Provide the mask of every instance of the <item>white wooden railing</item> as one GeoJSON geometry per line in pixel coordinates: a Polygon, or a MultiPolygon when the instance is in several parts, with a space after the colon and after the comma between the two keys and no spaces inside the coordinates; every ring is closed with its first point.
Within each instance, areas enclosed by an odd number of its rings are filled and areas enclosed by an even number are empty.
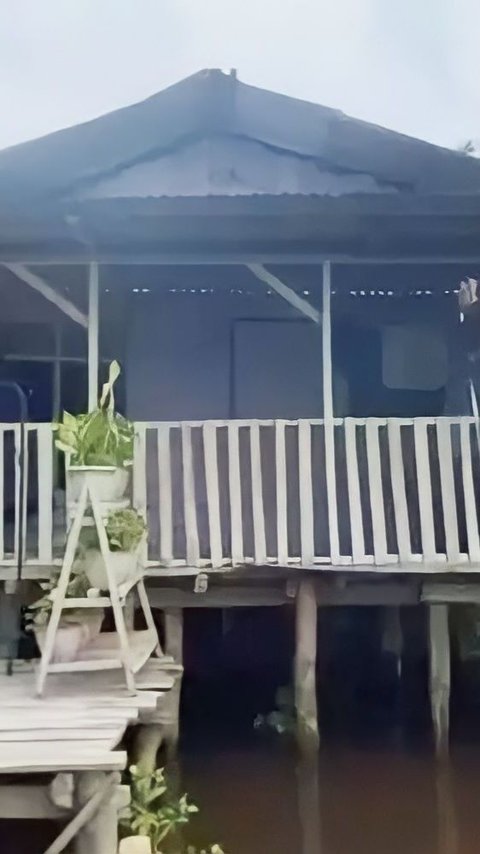
{"type": "MultiPolygon", "coordinates": [[[[145,514],[149,527],[148,559],[150,567],[224,567],[246,564],[314,567],[356,565],[421,569],[454,566],[480,568],[479,510],[480,506],[480,463],[478,425],[473,418],[354,419],[279,421],[138,422],[133,477],[133,503],[145,514]]],[[[27,425],[24,529],[20,538],[19,424],[0,424],[0,566],[16,566],[20,540],[24,543],[25,565],[46,567],[60,560],[64,531],[64,514],[53,511],[53,474],[52,429],[48,424],[27,425]]]]}
{"type": "Polygon", "coordinates": [[[152,565],[229,566],[247,563],[309,566],[324,565],[439,565],[480,564],[479,519],[480,465],[477,424],[473,418],[353,419],[282,421],[221,421],[139,424],[134,484],[135,502],[147,515],[150,533],[149,558],[152,565]]]}

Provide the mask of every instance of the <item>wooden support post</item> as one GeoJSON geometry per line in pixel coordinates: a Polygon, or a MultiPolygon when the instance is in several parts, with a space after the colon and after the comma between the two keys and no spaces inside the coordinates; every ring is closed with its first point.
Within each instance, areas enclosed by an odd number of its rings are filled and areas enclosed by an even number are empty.
{"type": "MultiPolygon", "coordinates": [[[[118,846],[118,820],[116,800],[116,786],[111,786],[86,824],[78,830],[75,840],[75,854],[117,854],[118,846]]],[[[75,783],[76,783],[74,797],[77,810],[86,810],[88,802],[95,804],[95,795],[100,799],[100,793],[105,785],[105,774],[101,772],[89,771],[76,774],[75,783]]],[[[116,783],[120,783],[120,777],[118,773],[116,783]]]]}
{"type": "Polygon", "coordinates": [[[382,650],[383,652],[394,656],[396,663],[397,677],[401,679],[402,669],[403,641],[403,635],[400,614],[400,608],[397,606],[387,606],[384,610],[383,617],[382,650]]]}
{"type": "Polygon", "coordinates": [[[298,808],[302,838],[301,854],[322,854],[322,847],[321,807],[320,794],[318,753],[303,751],[299,758],[297,769],[297,790],[298,808]]]}
{"type": "Polygon", "coordinates": [[[429,652],[430,674],[430,692],[431,708],[436,750],[437,756],[441,757],[448,752],[449,724],[450,678],[450,650],[448,616],[448,604],[435,604],[429,606],[429,652]]]}
{"type": "Polygon", "coordinates": [[[296,602],[296,640],[295,663],[295,701],[297,720],[297,734],[300,747],[307,751],[319,749],[319,735],[317,715],[316,680],[317,620],[317,605],[315,589],[313,582],[308,580],[301,580],[299,587],[296,602]]]}
{"type": "MultiPolygon", "coordinates": [[[[175,608],[164,611],[165,625],[165,650],[167,654],[172,656],[176,664],[183,665],[183,609],[175,608]]],[[[182,675],[176,675],[175,684],[167,696],[167,700],[170,722],[166,730],[165,736],[168,759],[173,758],[176,753],[179,735],[179,722],[182,679],[182,675]]]]}
{"type": "Polygon", "coordinates": [[[89,266],[88,321],[88,407],[89,411],[93,411],[96,407],[98,402],[98,382],[99,348],[98,334],[99,326],[99,279],[98,264],[93,261],[89,266]]]}

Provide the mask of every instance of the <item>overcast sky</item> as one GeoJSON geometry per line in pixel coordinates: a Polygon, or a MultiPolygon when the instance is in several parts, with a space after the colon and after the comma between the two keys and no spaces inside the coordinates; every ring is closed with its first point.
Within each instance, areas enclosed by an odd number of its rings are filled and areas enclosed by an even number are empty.
{"type": "Polygon", "coordinates": [[[349,114],[454,148],[469,138],[480,138],[480,0],[0,0],[0,148],[80,122],[141,99],[204,67],[237,68],[240,80],[341,109],[349,114]]]}

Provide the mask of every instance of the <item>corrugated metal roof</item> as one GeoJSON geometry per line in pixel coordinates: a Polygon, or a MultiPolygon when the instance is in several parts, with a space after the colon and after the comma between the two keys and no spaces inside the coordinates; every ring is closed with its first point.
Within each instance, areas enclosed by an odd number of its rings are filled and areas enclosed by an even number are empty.
{"type": "Polygon", "coordinates": [[[318,159],[275,148],[247,138],[227,136],[215,136],[185,144],[154,159],[127,167],[111,177],[105,178],[79,195],[84,198],[126,198],[251,195],[255,194],[320,195],[337,196],[355,193],[371,193],[398,192],[397,186],[377,181],[372,175],[338,170],[334,172],[318,159]]]}
{"type": "MultiPolygon", "coordinates": [[[[332,176],[342,173],[352,175],[354,192],[363,191],[356,185],[370,176],[374,186],[391,185],[413,193],[442,192],[461,193],[480,192],[480,161],[346,116],[339,111],[249,86],[217,70],[207,70],[196,74],[138,104],[114,112],[94,120],[0,152],[0,192],[4,200],[57,197],[73,193],[144,163],[157,163],[176,153],[179,160],[171,163],[179,171],[188,147],[201,140],[218,136],[238,140],[228,148],[234,159],[247,157],[251,173],[259,167],[253,161],[260,157],[260,146],[295,157],[299,192],[312,192],[310,165],[303,165],[303,158],[320,164],[327,177],[313,182],[320,193],[340,190],[332,176]],[[248,140],[259,146],[251,158],[237,141],[248,140]]],[[[283,182],[288,185],[287,192],[294,192],[292,169],[278,180],[279,161],[272,155],[264,176],[261,192],[277,195],[283,182]]],[[[255,192],[260,178],[247,174],[245,187],[251,182],[255,192]]],[[[184,195],[189,189],[176,176],[184,195]]],[[[228,192],[241,192],[233,182],[228,192]]],[[[348,182],[342,178],[340,184],[347,192],[348,182]]]]}

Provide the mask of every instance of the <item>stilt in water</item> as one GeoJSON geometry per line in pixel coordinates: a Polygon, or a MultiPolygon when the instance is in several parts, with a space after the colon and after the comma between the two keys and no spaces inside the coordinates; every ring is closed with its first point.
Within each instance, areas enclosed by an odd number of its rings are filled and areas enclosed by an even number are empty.
{"type": "Polygon", "coordinates": [[[430,698],[436,752],[439,757],[445,756],[448,752],[449,728],[450,678],[450,648],[448,614],[448,604],[433,604],[428,606],[429,614],[429,634],[430,698]]]}
{"type": "MultiPolygon", "coordinates": [[[[175,763],[179,734],[179,719],[182,676],[178,674],[175,679],[175,684],[165,697],[165,706],[162,710],[157,723],[153,717],[152,722],[137,728],[132,754],[133,761],[146,775],[151,773],[157,768],[157,755],[161,747],[165,745],[167,768],[172,779],[179,775],[175,763]]],[[[165,652],[173,657],[176,664],[183,664],[183,609],[169,609],[165,614],[165,652]]]]}
{"type": "Polygon", "coordinates": [[[299,585],[296,602],[296,639],[295,662],[295,701],[297,721],[297,736],[301,750],[312,751],[318,750],[319,745],[319,736],[317,712],[316,681],[317,623],[317,605],[315,589],[313,582],[308,580],[302,580],[299,585]]]}

